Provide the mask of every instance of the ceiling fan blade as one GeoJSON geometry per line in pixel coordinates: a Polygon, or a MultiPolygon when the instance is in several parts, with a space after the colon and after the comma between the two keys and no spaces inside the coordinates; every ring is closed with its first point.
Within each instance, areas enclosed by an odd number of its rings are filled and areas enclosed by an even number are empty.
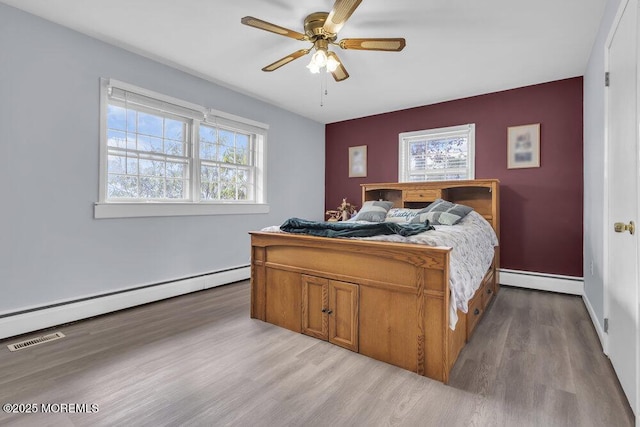
{"type": "Polygon", "coordinates": [[[262,68],[262,71],[268,72],[273,71],[289,63],[296,59],[309,53],[312,49],[301,49],[274,62],[273,63],[262,68]]]}
{"type": "Polygon", "coordinates": [[[336,0],[333,7],[326,20],[323,27],[326,32],[332,34],[337,34],[355,10],[360,4],[362,0],[336,0]]]}
{"type": "Polygon", "coordinates": [[[406,42],[404,38],[354,38],[350,39],[342,39],[337,44],[344,49],[367,50],[390,51],[401,51],[406,46],[406,42]]]}
{"type": "Polygon", "coordinates": [[[338,65],[335,70],[331,73],[333,76],[336,82],[339,82],[344,80],[348,78],[350,76],[349,75],[344,66],[342,62],[334,52],[330,51],[328,55],[329,57],[333,57],[338,63],[338,65]]]}
{"type": "Polygon", "coordinates": [[[277,34],[292,38],[299,40],[308,40],[308,36],[304,34],[264,21],[250,16],[246,16],[241,19],[242,24],[277,34]]]}

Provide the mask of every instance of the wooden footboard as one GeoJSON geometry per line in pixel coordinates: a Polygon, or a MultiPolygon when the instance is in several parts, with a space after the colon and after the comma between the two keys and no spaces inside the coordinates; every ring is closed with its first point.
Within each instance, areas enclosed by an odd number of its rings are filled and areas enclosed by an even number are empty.
{"type": "Polygon", "coordinates": [[[395,365],[446,383],[451,369],[466,339],[466,316],[461,313],[455,332],[449,328],[449,249],[426,247],[408,244],[322,238],[296,235],[252,232],[251,316],[297,332],[301,332],[324,339],[323,329],[329,331],[333,325],[335,333],[326,335],[326,339],[370,357],[395,365]]]}

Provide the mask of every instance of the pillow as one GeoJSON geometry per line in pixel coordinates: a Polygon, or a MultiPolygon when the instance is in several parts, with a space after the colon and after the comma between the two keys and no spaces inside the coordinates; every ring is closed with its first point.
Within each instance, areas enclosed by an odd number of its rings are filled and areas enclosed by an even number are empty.
{"type": "Polygon", "coordinates": [[[383,222],[389,209],[393,206],[393,202],[387,201],[366,201],[363,205],[361,209],[358,213],[352,220],[358,221],[383,222]]]}
{"type": "Polygon", "coordinates": [[[392,208],[387,212],[385,220],[386,222],[405,223],[411,221],[418,213],[421,209],[396,208],[392,208]]]}
{"type": "Polygon", "coordinates": [[[428,220],[431,225],[454,225],[471,212],[473,208],[464,205],[456,204],[441,199],[437,199],[427,207],[419,211],[417,215],[411,220],[411,223],[421,223],[428,220]]]}

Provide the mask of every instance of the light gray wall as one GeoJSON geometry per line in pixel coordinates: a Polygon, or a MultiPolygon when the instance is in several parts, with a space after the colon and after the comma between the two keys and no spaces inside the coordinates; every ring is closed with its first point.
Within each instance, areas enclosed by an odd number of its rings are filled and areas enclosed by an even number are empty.
{"type": "Polygon", "coordinates": [[[621,0],[609,0],[606,5],[603,17],[596,40],[593,47],[584,78],[584,267],[585,295],[593,308],[599,322],[602,327],[604,315],[604,293],[603,270],[605,261],[603,252],[605,219],[604,193],[605,119],[605,89],[604,84],[605,62],[605,45],[621,0]],[[593,263],[593,273],[591,273],[591,263],[593,263]]]}
{"type": "Polygon", "coordinates": [[[250,256],[248,231],[280,223],[290,215],[321,220],[324,206],[324,125],[91,38],[0,3],[0,178],[2,207],[0,213],[0,313],[152,283],[191,276],[248,264],[250,256]],[[99,132],[99,77],[113,78],[168,95],[271,125],[267,143],[267,192],[271,213],[259,215],[234,215],[93,220],[93,204],[98,198],[99,132]]]}

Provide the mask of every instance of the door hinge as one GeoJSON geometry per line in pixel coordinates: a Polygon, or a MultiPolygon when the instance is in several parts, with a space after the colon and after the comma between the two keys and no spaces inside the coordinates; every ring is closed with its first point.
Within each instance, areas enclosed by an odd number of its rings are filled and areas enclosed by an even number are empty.
{"type": "Polygon", "coordinates": [[[605,72],[605,87],[609,87],[610,85],[610,74],[609,72],[605,72]]]}
{"type": "Polygon", "coordinates": [[[609,320],[608,318],[604,318],[604,332],[607,333],[608,333],[609,327],[609,320]]]}

